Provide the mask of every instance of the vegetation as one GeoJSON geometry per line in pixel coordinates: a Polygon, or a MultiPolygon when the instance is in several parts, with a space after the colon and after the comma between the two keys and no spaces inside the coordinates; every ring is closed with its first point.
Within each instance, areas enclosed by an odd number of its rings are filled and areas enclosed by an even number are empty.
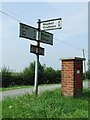
{"type": "MultiPolygon", "coordinates": [[[[18,86],[19,84],[19,86],[22,85],[34,85],[34,81],[35,69],[35,62],[31,63],[30,64],[27,68],[26,68],[22,71],[24,72],[20,72],[18,73],[14,72],[5,66],[2,68],[2,87],[18,86]]],[[[39,73],[38,84],[49,84],[56,83],[60,83],[61,79],[61,71],[59,70],[54,70],[54,69],[50,67],[46,67],[45,65],[41,65],[39,62],[39,73]]]]}
{"type": "MultiPolygon", "coordinates": [[[[34,85],[34,81],[35,69],[35,62],[33,62],[21,72],[16,73],[9,69],[9,67],[4,66],[2,69],[2,73],[1,71],[0,76],[1,78],[1,72],[2,74],[2,87],[18,86],[23,85],[23,86],[27,85],[25,86],[30,85],[34,85]]],[[[50,67],[46,67],[45,65],[41,65],[39,62],[39,75],[38,82],[39,86],[41,84],[47,84],[60,83],[61,81],[61,71],[59,70],[54,70],[54,69],[50,67]]],[[[90,60],[88,63],[88,70],[87,70],[85,74],[84,72],[84,78],[90,80],[90,60]]],[[[0,85],[1,87],[1,83],[0,81],[0,85]]]]}
{"type": "Polygon", "coordinates": [[[0,100],[0,120],[2,120],[2,102],[0,100]]]}
{"type": "Polygon", "coordinates": [[[89,79],[90,81],[90,59],[88,62],[88,69],[85,74],[86,74],[86,79],[89,79]]]}
{"type": "Polygon", "coordinates": [[[2,102],[2,117],[5,118],[88,118],[88,90],[86,89],[84,90],[83,97],[78,98],[68,97],[62,97],[60,91],[61,93],[60,89],[57,89],[53,91],[47,91],[42,94],[39,94],[38,96],[26,94],[26,95],[21,96],[14,98],[5,98],[2,102]]]}

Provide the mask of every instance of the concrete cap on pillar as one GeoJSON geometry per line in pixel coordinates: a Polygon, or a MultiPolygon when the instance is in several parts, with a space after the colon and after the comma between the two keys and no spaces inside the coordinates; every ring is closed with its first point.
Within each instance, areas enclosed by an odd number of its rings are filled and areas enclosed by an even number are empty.
{"type": "Polygon", "coordinates": [[[66,58],[62,58],[59,60],[87,60],[85,58],[75,57],[70,57],[66,58]]]}

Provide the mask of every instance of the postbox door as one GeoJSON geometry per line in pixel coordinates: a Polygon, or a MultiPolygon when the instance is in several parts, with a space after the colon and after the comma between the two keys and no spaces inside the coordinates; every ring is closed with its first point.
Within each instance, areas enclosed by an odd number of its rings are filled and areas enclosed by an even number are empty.
{"type": "Polygon", "coordinates": [[[76,66],[76,87],[77,89],[81,89],[81,65],[79,64],[77,65],[76,66]]]}

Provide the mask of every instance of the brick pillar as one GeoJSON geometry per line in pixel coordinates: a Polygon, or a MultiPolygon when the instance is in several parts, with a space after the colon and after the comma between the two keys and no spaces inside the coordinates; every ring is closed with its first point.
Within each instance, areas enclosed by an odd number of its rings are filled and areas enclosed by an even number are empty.
{"type": "Polygon", "coordinates": [[[62,96],[81,96],[82,94],[82,88],[83,82],[82,84],[83,69],[83,58],[78,58],[74,57],[76,58],[69,58],[61,59],[62,61],[62,75],[61,86],[62,96]]]}

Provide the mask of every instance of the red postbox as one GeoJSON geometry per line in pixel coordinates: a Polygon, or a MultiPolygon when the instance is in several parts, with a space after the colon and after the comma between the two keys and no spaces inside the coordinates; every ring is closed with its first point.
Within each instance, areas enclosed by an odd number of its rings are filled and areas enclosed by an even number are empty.
{"type": "Polygon", "coordinates": [[[77,64],[76,67],[76,87],[77,89],[81,89],[82,85],[81,87],[81,64],[77,64]]]}

